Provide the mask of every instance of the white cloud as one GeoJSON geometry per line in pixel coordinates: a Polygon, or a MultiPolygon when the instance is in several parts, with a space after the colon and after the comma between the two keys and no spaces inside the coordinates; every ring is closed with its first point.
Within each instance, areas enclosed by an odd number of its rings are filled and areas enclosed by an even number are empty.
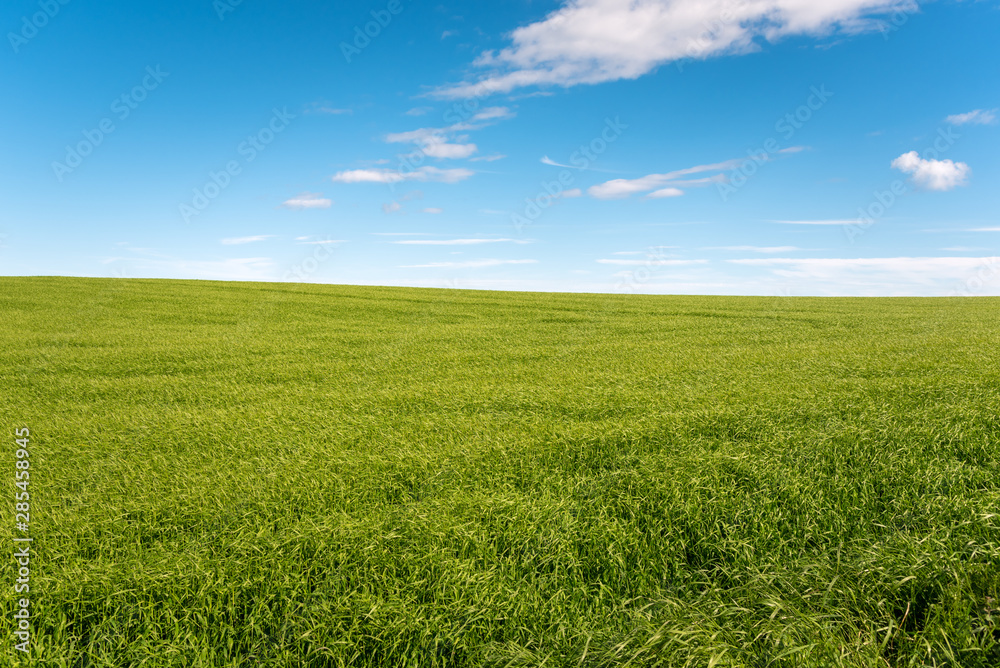
{"type": "Polygon", "coordinates": [[[396,244],[407,245],[475,245],[491,243],[528,243],[525,241],[506,238],[499,238],[495,239],[461,239],[439,240],[407,240],[392,242],[396,244]]]}
{"type": "Polygon", "coordinates": [[[971,124],[986,125],[995,124],[997,120],[996,114],[998,110],[994,109],[988,110],[977,109],[970,112],[948,116],[945,121],[953,125],[962,125],[971,124]]]}
{"type": "Polygon", "coordinates": [[[760,258],[727,260],[728,263],[755,266],[790,266],[805,269],[819,270],[853,268],[865,268],[887,270],[907,270],[918,273],[937,268],[964,269],[973,268],[992,258],[945,257],[896,257],[894,258],[760,258]]]}
{"type": "Polygon", "coordinates": [[[539,159],[541,163],[548,165],[562,168],[579,169],[578,167],[574,167],[570,165],[561,164],[551,159],[546,155],[539,159]]]}
{"type": "Polygon", "coordinates": [[[701,259],[695,260],[665,260],[652,257],[643,260],[615,259],[600,259],[596,260],[599,264],[604,264],[626,266],[688,266],[708,263],[708,260],[701,259]]]}
{"type": "Polygon", "coordinates": [[[333,182],[346,183],[396,183],[404,181],[411,181],[456,183],[472,176],[474,172],[465,168],[440,169],[429,165],[416,170],[404,172],[390,169],[364,169],[350,170],[339,172],[332,177],[333,182]]]}
{"type": "Polygon", "coordinates": [[[499,121],[511,119],[516,116],[516,113],[506,107],[487,107],[478,112],[466,121],[456,123],[446,128],[440,130],[444,132],[461,132],[481,129],[492,125],[499,121]]]}
{"type": "Polygon", "coordinates": [[[798,225],[810,225],[833,226],[853,225],[857,224],[857,220],[844,220],[837,219],[833,220],[778,220],[770,221],[779,224],[798,225]]]}
{"type": "Polygon", "coordinates": [[[504,120],[511,118],[515,115],[508,107],[495,106],[483,108],[472,117],[471,121],[504,120]]]}
{"type": "Polygon", "coordinates": [[[424,213],[433,214],[439,214],[443,213],[443,209],[435,207],[429,207],[422,210],[424,213]]]}
{"type": "Polygon", "coordinates": [[[507,265],[534,264],[539,261],[533,259],[511,260],[488,259],[459,262],[440,262],[417,265],[406,265],[402,268],[477,268],[507,265]]]}
{"type": "Polygon", "coordinates": [[[222,239],[221,243],[225,245],[239,245],[263,241],[274,237],[276,235],[255,235],[257,236],[252,236],[229,238],[222,239]]]}
{"type": "Polygon", "coordinates": [[[708,247],[708,249],[735,251],[755,252],[762,253],[770,253],[789,252],[801,250],[800,248],[792,246],[786,246],[764,247],[743,245],[745,246],[708,247]]]}
{"type": "Polygon", "coordinates": [[[353,110],[346,108],[337,108],[331,107],[329,102],[314,102],[303,111],[308,114],[315,113],[336,115],[347,114],[352,114],[353,110]]]}
{"type": "Polygon", "coordinates": [[[656,184],[650,184],[641,179],[630,180],[622,179],[616,179],[588,188],[588,193],[593,197],[600,199],[615,199],[627,197],[637,192],[641,192],[656,187],[656,184]]]}
{"type": "Polygon", "coordinates": [[[388,169],[358,169],[339,172],[332,177],[333,182],[348,183],[360,183],[364,182],[381,183],[395,183],[405,180],[404,175],[396,171],[388,169]]]}
{"type": "Polygon", "coordinates": [[[968,165],[960,162],[956,163],[951,160],[921,159],[916,151],[911,151],[898,157],[891,163],[892,167],[910,175],[913,181],[917,186],[927,190],[938,191],[947,191],[966,184],[971,171],[968,165]]]}
{"type": "Polygon", "coordinates": [[[635,193],[661,189],[663,194],[651,194],[652,197],[672,197],[683,193],[671,186],[678,185],[706,185],[724,178],[721,172],[738,167],[750,158],[739,158],[717,163],[696,166],[662,174],[652,174],[635,179],[615,179],[589,188],[588,193],[593,197],[600,199],[614,199],[627,197],[635,193]],[[713,177],[682,181],[681,177],[710,171],[720,172],[713,177]]]}
{"type": "Polygon", "coordinates": [[[276,265],[271,258],[261,257],[235,258],[209,261],[176,259],[164,260],[134,260],[132,266],[138,273],[152,277],[205,279],[210,280],[274,280],[273,270],[276,265]]]}
{"type": "Polygon", "coordinates": [[[316,209],[329,208],[332,204],[332,200],[323,198],[322,194],[305,192],[287,200],[280,205],[282,208],[295,209],[316,209]]]}
{"type": "Polygon", "coordinates": [[[679,188],[671,187],[655,190],[645,196],[652,199],[673,197],[682,196],[685,192],[679,188]]]}
{"type": "Polygon", "coordinates": [[[680,247],[676,246],[669,246],[659,245],[657,246],[649,247],[649,249],[644,251],[618,251],[610,254],[620,256],[645,255],[649,257],[653,256],[652,254],[668,249],[676,249],[680,247]]]}
{"type": "Polygon", "coordinates": [[[415,130],[397,133],[390,133],[385,136],[385,141],[389,143],[421,143],[431,141],[443,141],[443,135],[446,130],[439,128],[420,128],[415,130]]]}
{"type": "MultiPolygon", "coordinates": [[[[812,285],[815,292],[828,292],[832,294],[948,294],[980,276],[985,268],[991,268],[989,274],[994,277],[999,258],[965,257],[891,257],[887,258],[777,258],[728,260],[733,264],[769,268],[775,276],[804,285],[812,285]]],[[[989,292],[996,294],[998,285],[989,286],[989,292]]]]}
{"type": "Polygon", "coordinates": [[[437,158],[456,159],[467,158],[477,151],[477,147],[474,143],[462,144],[454,144],[443,142],[429,142],[423,148],[425,154],[429,156],[437,158]]]}
{"type": "Polygon", "coordinates": [[[347,243],[347,241],[345,240],[325,239],[311,240],[307,237],[298,237],[298,243],[304,245],[322,245],[342,243],[347,243]]]}
{"type": "Polygon", "coordinates": [[[389,143],[414,143],[428,156],[445,159],[460,159],[467,158],[477,151],[477,146],[472,143],[457,143],[465,140],[466,136],[456,137],[456,133],[480,129],[499,121],[511,118],[515,115],[508,107],[493,106],[481,109],[467,121],[458,122],[444,128],[421,128],[407,132],[390,133],[385,136],[385,141],[389,143]]]}
{"type": "Polygon", "coordinates": [[[774,42],[791,35],[822,35],[837,31],[854,32],[879,28],[878,18],[894,11],[915,11],[918,7],[916,0],[744,0],[740,2],[729,0],[570,0],[542,20],[517,29],[510,34],[511,45],[499,52],[486,52],[476,60],[475,65],[493,69],[482,79],[437,90],[437,96],[449,98],[473,97],[489,93],[505,93],[524,86],[589,84],[640,77],[662,64],[687,58],[704,59],[719,55],[746,53],[759,49],[759,39],[774,42]]]}

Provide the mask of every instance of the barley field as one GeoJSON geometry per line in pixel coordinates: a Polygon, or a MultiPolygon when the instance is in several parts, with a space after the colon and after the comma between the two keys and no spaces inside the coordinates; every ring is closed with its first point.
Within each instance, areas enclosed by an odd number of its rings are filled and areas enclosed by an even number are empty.
{"type": "Polygon", "coordinates": [[[33,666],[296,666],[519,667],[674,666],[793,667],[960,666],[994,668],[1000,663],[1000,299],[691,297],[528,293],[194,281],[0,277],[0,405],[6,440],[0,470],[8,535],[14,535],[16,429],[30,428],[32,655],[22,660],[13,652],[16,560],[2,560],[4,661],[33,666]]]}

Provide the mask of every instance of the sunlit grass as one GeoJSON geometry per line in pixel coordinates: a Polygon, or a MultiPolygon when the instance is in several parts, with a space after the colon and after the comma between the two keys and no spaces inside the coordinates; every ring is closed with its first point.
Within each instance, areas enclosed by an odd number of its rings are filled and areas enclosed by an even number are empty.
{"type": "MultiPolygon", "coordinates": [[[[806,299],[527,294],[330,286],[123,280],[2,278],[0,284],[0,402],[8,443],[2,459],[8,526],[13,524],[14,427],[32,428],[33,666],[981,666],[1000,666],[1000,420],[1000,299],[806,299]]],[[[14,610],[15,562],[2,559],[4,611],[14,610]]]]}

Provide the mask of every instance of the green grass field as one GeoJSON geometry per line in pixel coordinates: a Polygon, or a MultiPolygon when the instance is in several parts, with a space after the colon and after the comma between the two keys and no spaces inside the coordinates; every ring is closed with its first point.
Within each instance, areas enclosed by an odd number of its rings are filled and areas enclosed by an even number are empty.
{"type": "Polygon", "coordinates": [[[9,536],[14,531],[15,428],[30,427],[32,654],[25,661],[13,649],[16,561],[2,559],[4,665],[122,666],[1000,666],[1000,299],[821,299],[538,294],[305,285],[98,279],[2,278],[0,282],[0,401],[6,438],[0,470],[9,536]]]}

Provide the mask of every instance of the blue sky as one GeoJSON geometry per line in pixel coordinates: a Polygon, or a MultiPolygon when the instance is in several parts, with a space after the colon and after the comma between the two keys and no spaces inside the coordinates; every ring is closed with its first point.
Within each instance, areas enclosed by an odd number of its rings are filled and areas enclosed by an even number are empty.
{"type": "Polygon", "coordinates": [[[1000,44],[1000,4],[994,1],[772,0],[509,2],[424,3],[402,0],[350,3],[178,0],[163,6],[79,0],[11,0],[0,11],[3,30],[0,258],[2,274],[228,279],[521,290],[776,295],[1000,295],[1000,188],[1000,44]]]}

